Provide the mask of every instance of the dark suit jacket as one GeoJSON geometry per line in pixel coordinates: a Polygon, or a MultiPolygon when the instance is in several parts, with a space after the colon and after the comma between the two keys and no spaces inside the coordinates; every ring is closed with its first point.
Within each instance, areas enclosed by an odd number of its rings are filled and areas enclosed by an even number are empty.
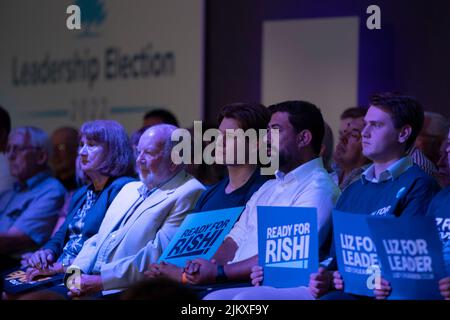
{"type": "MultiPolygon", "coordinates": [[[[88,211],[86,215],[82,232],[83,242],[97,233],[101,223],[109,206],[124,185],[135,180],[130,177],[119,177],[117,178],[110,178],[93,206],[88,211]]],[[[65,245],[69,239],[69,234],[68,227],[77,211],[82,207],[85,201],[88,188],[88,186],[83,186],[76,191],[72,196],[66,220],[52,238],[44,245],[43,249],[49,249],[54,252],[55,257],[59,257],[62,253],[65,245]]]]}

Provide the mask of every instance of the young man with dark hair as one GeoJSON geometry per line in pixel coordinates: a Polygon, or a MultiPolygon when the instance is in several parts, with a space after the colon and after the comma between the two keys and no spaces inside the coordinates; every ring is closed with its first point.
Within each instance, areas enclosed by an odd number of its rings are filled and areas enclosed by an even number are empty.
{"type": "MultiPolygon", "coordinates": [[[[436,222],[438,227],[440,238],[443,244],[443,253],[447,277],[439,280],[439,287],[441,294],[446,300],[450,300],[450,186],[447,186],[436,195],[431,202],[427,214],[436,218],[436,222]]],[[[384,299],[388,297],[393,289],[387,280],[383,279],[381,281],[381,288],[375,290],[374,292],[377,299],[384,299]]],[[[450,168],[450,130],[448,133],[446,152],[448,165],[450,168]]]]}
{"type": "MultiPolygon", "coordinates": [[[[381,94],[372,98],[369,108],[365,117],[365,125],[362,135],[363,154],[374,163],[362,173],[362,177],[349,186],[342,194],[336,206],[337,210],[346,212],[379,216],[402,216],[425,215],[432,197],[440,190],[436,181],[420,169],[407,154],[407,150],[412,146],[423,125],[424,114],[421,105],[412,97],[387,94],[381,94]]],[[[314,278],[315,285],[313,289],[317,296],[321,296],[331,288],[332,281],[331,272],[321,268],[314,278]]],[[[327,295],[322,299],[353,299],[356,297],[342,292],[344,285],[342,278],[338,271],[334,271],[334,288],[338,290],[327,295]]],[[[329,269],[335,269],[337,265],[333,263],[329,269]]],[[[331,256],[335,257],[334,249],[331,256]]]]}
{"type": "Polygon", "coordinates": [[[177,127],[179,126],[176,117],[170,111],[163,109],[156,109],[148,112],[144,115],[143,122],[143,127],[150,127],[150,126],[162,123],[169,124],[173,125],[177,127]]]}

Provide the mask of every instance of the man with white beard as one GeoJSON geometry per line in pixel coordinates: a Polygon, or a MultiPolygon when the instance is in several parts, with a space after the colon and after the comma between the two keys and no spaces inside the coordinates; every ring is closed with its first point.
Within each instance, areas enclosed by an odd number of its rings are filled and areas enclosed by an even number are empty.
{"type": "Polygon", "coordinates": [[[132,182],[124,186],[110,206],[100,227],[98,234],[86,241],[81,251],[74,261],[71,267],[80,270],[81,275],[74,281],[75,285],[70,288],[69,297],[98,294],[101,290],[105,295],[120,291],[139,281],[144,279],[144,271],[148,269],[149,265],[156,262],[176,232],[186,215],[193,207],[204,188],[202,184],[183,170],[183,165],[175,165],[171,159],[171,152],[174,144],[171,140],[172,133],[177,127],[165,124],[153,126],[146,130],[140,139],[137,149],[138,153],[136,163],[141,182],[132,182]]]}

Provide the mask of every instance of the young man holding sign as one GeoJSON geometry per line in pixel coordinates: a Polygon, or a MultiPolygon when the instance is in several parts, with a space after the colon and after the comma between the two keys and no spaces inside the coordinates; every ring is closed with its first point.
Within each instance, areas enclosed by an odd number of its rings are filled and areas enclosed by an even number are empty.
{"type": "MultiPolygon", "coordinates": [[[[336,206],[337,210],[351,213],[366,214],[374,216],[391,217],[425,215],[432,197],[439,191],[439,187],[435,181],[418,167],[406,153],[413,144],[423,125],[424,114],[421,106],[417,101],[410,97],[386,93],[372,97],[369,109],[365,117],[365,126],[362,132],[362,138],[363,154],[374,163],[362,175],[361,179],[350,185],[343,193],[336,206]]],[[[333,284],[326,281],[332,271],[320,270],[316,280],[322,280],[322,286],[315,288],[322,294],[334,287],[337,291],[329,294],[323,299],[352,299],[356,297],[343,293],[344,283],[342,276],[338,270],[333,273],[333,284]]],[[[332,251],[332,256],[337,256],[332,251]]]]}
{"type": "MultiPolygon", "coordinates": [[[[450,186],[448,186],[437,194],[433,199],[429,206],[428,215],[435,216],[440,238],[443,244],[443,254],[447,275],[447,276],[439,281],[439,289],[441,294],[446,300],[450,300],[450,186]]],[[[380,288],[374,291],[376,299],[385,299],[391,294],[392,290],[391,284],[387,280],[382,279],[380,288]]],[[[450,168],[450,143],[447,143],[446,150],[448,164],[450,168]]],[[[450,130],[448,133],[448,142],[450,142],[450,130]]]]}

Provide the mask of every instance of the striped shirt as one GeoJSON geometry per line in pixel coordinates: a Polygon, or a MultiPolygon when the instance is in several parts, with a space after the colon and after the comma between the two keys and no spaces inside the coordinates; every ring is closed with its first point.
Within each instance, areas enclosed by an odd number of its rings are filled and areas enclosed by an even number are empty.
{"type": "Polygon", "coordinates": [[[421,150],[414,146],[412,146],[408,152],[407,155],[411,156],[411,159],[412,157],[414,163],[418,165],[422,170],[432,177],[436,179],[438,171],[436,165],[428,159],[425,155],[421,150]]]}

